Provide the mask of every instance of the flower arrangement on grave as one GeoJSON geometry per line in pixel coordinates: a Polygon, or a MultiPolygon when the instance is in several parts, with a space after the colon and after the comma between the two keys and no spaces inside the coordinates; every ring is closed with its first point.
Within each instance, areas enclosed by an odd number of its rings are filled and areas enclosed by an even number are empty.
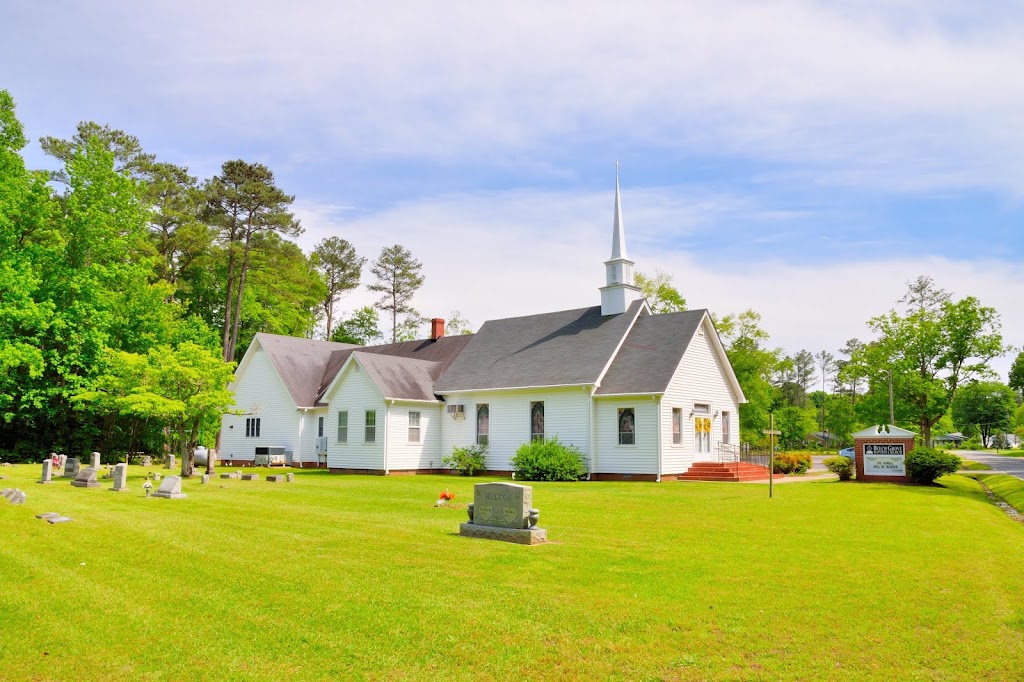
{"type": "Polygon", "coordinates": [[[455,499],[455,494],[446,489],[440,493],[439,498],[435,506],[445,506],[451,501],[455,499]]]}

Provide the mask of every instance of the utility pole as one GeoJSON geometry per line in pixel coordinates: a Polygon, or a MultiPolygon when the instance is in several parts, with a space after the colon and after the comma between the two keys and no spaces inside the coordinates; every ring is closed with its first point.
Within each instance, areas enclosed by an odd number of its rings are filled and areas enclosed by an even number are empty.
{"type": "Polygon", "coordinates": [[[894,425],[895,420],[894,415],[893,388],[893,377],[892,368],[887,369],[889,385],[889,421],[890,425],[894,425]]]}

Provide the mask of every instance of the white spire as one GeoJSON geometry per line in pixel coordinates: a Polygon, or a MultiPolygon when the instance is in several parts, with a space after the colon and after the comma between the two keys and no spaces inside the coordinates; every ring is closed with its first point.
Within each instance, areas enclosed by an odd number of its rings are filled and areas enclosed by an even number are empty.
{"type": "Polygon", "coordinates": [[[619,162],[615,160],[616,172],[615,202],[614,211],[614,218],[611,260],[628,258],[626,251],[626,244],[624,234],[624,225],[622,215],[619,182],[619,162]]]}
{"type": "Polygon", "coordinates": [[[616,179],[612,253],[610,259],[605,262],[606,272],[606,286],[600,288],[602,304],[602,315],[622,314],[633,301],[642,298],[641,290],[634,283],[633,262],[627,257],[622,214],[619,181],[619,162],[616,160],[616,179]]]}

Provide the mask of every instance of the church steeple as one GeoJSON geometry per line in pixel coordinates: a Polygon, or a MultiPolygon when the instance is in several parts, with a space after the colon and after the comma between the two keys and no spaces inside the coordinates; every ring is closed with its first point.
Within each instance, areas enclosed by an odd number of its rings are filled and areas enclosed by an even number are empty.
{"type": "Polygon", "coordinates": [[[613,315],[625,312],[630,303],[641,298],[641,291],[634,283],[633,261],[629,260],[627,256],[626,245],[622,215],[619,181],[619,164],[616,160],[616,179],[611,258],[605,262],[606,270],[606,286],[601,287],[602,315],[613,315]]]}

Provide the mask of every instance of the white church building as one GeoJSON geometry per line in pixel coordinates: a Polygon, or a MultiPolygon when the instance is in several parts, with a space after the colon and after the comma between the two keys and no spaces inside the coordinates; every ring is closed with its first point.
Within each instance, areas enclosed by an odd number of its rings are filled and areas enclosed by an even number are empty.
{"type": "Polygon", "coordinates": [[[441,472],[441,460],[459,446],[484,444],[489,473],[511,473],[514,452],[530,439],[555,437],[582,450],[592,479],[675,480],[700,462],[732,461],[739,446],[739,405],[746,401],[707,310],[654,315],[634,281],[634,263],[627,255],[619,188],[617,179],[611,255],[605,263],[606,285],[600,288],[600,305],[485,322],[476,335],[444,336],[443,320],[433,319],[430,339],[367,347],[258,333],[238,366],[234,383],[237,414],[225,414],[222,424],[221,459],[236,466],[264,462],[268,456],[298,467],[323,466],[334,472],[391,474],[441,472]]]}

